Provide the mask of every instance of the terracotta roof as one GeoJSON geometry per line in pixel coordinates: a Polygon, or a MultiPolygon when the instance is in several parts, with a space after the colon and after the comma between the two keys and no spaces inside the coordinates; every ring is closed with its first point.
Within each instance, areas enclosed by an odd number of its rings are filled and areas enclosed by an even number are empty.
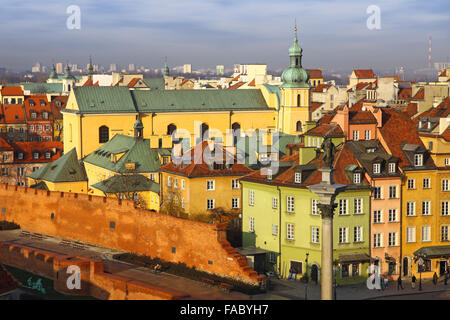
{"type": "Polygon", "coordinates": [[[413,99],[418,100],[423,100],[424,98],[424,88],[420,88],[419,91],[417,91],[413,98],[413,99]]]}
{"type": "Polygon", "coordinates": [[[65,108],[67,103],[68,97],[69,96],[55,96],[57,97],[53,97],[51,103],[52,111],[54,119],[62,119],[63,117],[61,111],[61,110],[65,108]],[[60,105],[58,108],[56,101],[60,101],[60,105]]]}
{"type": "Polygon", "coordinates": [[[400,89],[397,96],[399,97],[397,98],[403,100],[407,100],[409,101],[412,97],[412,88],[402,88],[404,89],[400,89]]]}
{"type": "Polygon", "coordinates": [[[323,115],[321,119],[318,120],[319,125],[320,124],[325,123],[330,123],[333,117],[335,116],[336,112],[332,111],[334,112],[328,112],[323,115]]]}
{"type": "Polygon", "coordinates": [[[24,123],[26,122],[25,117],[25,111],[23,105],[7,105],[5,104],[2,106],[3,110],[4,119],[5,123],[11,123],[9,124],[16,123],[24,123]]]}
{"type": "Polygon", "coordinates": [[[312,102],[311,105],[311,109],[310,107],[311,112],[313,112],[318,109],[318,108],[324,104],[325,103],[319,102],[312,102]]]}
{"type": "Polygon", "coordinates": [[[140,78],[134,78],[129,82],[128,87],[133,87],[139,82],[140,78]]]}
{"type": "Polygon", "coordinates": [[[233,90],[236,89],[237,89],[245,84],[245,82],[239,82],[229,87],[229,89],[233,90]]]}
{"type": "Polygon", "coordinates": [[[356,69],[358,70],[354,70],[354,72],[357,78],[364,79],[371,79],[375,78],[375,75],[372,69],[356,69]]]}
{"type": "Polygon", "coordinates": [[[1,264],[0,265],[0,295],[6,294],[7,293],[13,291],[21,286],[21,283],[13,277],[11,273],[1,264]]]}
{"type": "Polygon", "coordinates": [[[377,121],[372,112],[368,111],[352,111],[353,107],[352,107],[349,112],[349,123],[352,124],[370,124],[377,123],[377,121]]]}
{"type": "Polygon", "coordinates": [[[24,108],[26,113],[27,121],[50,121],[53,119],[53,115],[51,107],[46,95],[32,95],[34,96],[29,96],[25,98],[24,104],[24,108]],[[48,118],[44,119],[43,113],[47,111],[48,118]],[[36,113],[36,117],[33,119],[31,115],[32,113],[36,113]]]}
{"type": "Polygon", "coordinates": [[[320,124],[316,127],[311,129],[304,134],[307,135],[311,135],[324,137],[328,136],[339,137],[344,137],[344,134],[341,128],[338,124],[332,123],[322,123],[324,124],[320,124]]]}
{"type": "Polygon", "coordinates": [[[208,141],[203,141],[190,150],[188,152],[191,162],[185,165],[183,164],[176,165],[173,161],[165,165],[160,168],[161,171],[170,172],[190,177],[213,176],[244,176],[254,171],[243,164],[237,163],[236,157],[223,149],[222,145],[218,144],[215,144],[215,152],[210,152],[221,159],[223,163],[226,163],[226,159],[234,159],[233,163],[229,169],[224,168],[222,169],[214,169],[212,163],[210,167],[203,156],[208,154],[208,150],[204,151],[209,145],[208,141]]]}
{"type": "Polygon", "coordinates": [[[446,71],[448,70],[446,69],[444,69],[439,75],[439,77],[446,77],[447,75],[446,71]]]}
{"type": "MultiPolygon", "coordinates": [[[[421,139],[415,123],[405,114],[403,112],[397,111],[391,108],[382,108],[383,116],[383,125],[380,129],[381,135],[393,155],[400,159],[399,167],[404,168],[411,168],[412,166],[402,149],[405,144],[415,145],[420,147],[425,148],[421,139]]],[[[425,167],[434,167],[434,163],[430,156],[425,159],[425,167]]]]}
{"type": "Polygon", "coordinates": [[[36,163],[51,162],[57,160],[60,156],[63,149],[63,143],[55,141],[44,141],[40,142],[15,142],[10,144],[14,147],[16,153],[21,151],[24,154],[23,159],[19,160],[16,156],[14,162],[19,163],[36,163]],[[50,150],[51,154],[50,160],[45,158],[45,152],[50,150]],[[39,158],[34,160],[33,156],[33,152],[39,152],[39,158]]]}
{"type": "Polygon", "coordinates": [[[325,92],[328,88],[332,86],[331,84],[323,83],[322,83],[318,85],[311,90],[314,92],[325,92]]]}
{"type": "Polygon", "coordinates": [[[14,149],[6,140],[1,137],[0,138],[0,151],[13,151],[14,149]]]}
{"type": "Polygon", "coordinates": [[[253,86],[254,88],[255,84],[255,79],[254,79],[247,85],[249,86],[253,86]]]}
{"type": "Polygon", "coordinates": [[[322,74],[322,70],[320,69],[306,69],[310,76],[310,79],[319,78],[323,78],[322,74]]]}
{"type": "Polygon", "coordinates": [[[98,81],[94,83],[92,77],[89,77],[87,81],[82,85],[83,87],[86,86],[99,86],[99,82],[98,81]]]}
{"type": "Polygon", "coordinates": [[[22,96],[25,94],[20,86],[6,86],[1,89],[1,95],[4,96],[22,96]]]}
{"type": "MultiPolygon", "coordinates": [[[[269,182],[266,175],[261,174],[261,170],[255,172],[240,179],[250,181],[263,182],[269,184],[289,186],[294,186],[302,188],[306,188],[307,186],[320,183],[322,180],[322,173],[316,169],[324,167],[323,154],[321,152],[317,157],[308,163],[307,165],[299,166],[299,154],[295,154],[291,156],[280,159],[280,165],[278,174],[269,182]],[[306,173],[302,183],[295,183],[295,171],[298,169],[306,171],[306,173]],[[282,165],[283,163],[289,166],[282,165]]],[[[350,164],[358,165],[358,161],[354,156],[349,147],[345,144],[341,144],[336,147],[336,152],[333,165],[336,169],[334,172],[334,181],[338,184],[352,185],[354,183],[346,176],[345,167],[350,164]]],[[[364,182],[363,186],[368,188],[368,181],[364,178],[364,182]]]]}
{"type": "Polygon", "coordinates": [[[420,118],[431,117],[437,117],[441,118],[448,117],[450,114],[450,97],[447,97],[446,99],[437,106],[436,107],[432,107],[419,115],[414,119],[416,123],[418,122],[420,118]]]}

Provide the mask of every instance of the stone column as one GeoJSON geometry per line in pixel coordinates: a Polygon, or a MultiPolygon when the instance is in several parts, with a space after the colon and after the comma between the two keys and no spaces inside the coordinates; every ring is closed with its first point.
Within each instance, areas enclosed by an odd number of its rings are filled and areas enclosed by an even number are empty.
{"type": "Polygon", "coordinates": [[[333,219],[334,209],[336,208],[336,204],[318,204],[318,208],[320,209],[322,218],[322,261],[321,274],[322,278],[321,283],[321,300],[333,300],[333,219]]]}

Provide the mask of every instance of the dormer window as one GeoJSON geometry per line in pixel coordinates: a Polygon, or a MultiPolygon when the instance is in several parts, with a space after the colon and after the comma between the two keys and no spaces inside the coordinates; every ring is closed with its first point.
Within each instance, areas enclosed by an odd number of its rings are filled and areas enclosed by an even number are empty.
{"type": "Polygon", "coordinates": [[[373,173],[375,174],[379,174],[381,171],[381,167],[380,163],[374,163],[373,166],[373,173]]]}
{"type": "Polygon", "coordinates": [[[31,118],[35,119],[37,116],[38,115],[34,112],[31,113],[31,118]]]}
{"type": "Polygon", "coordinates": [[[354,185],[355,184],[360,184],[361,182],[361,174],[359,173],[354,173],[353,178],[354,185]]]}
{"type": "Polygon", "coordinates": [[[48,114],[49,113],[45,112],[43,114],[43,119],[47,119],[46,120],[48,119],[48,114]]]}
{"type": "Polygon", "coordinates": [[[18,158],[19,160],[23,160],[23,158],[24,154],[22,153],[18,153],[18,158]]]}
{"type": "Polygon", "coordinates": [[[267,180],[270,180],[268,181],[272,180],[272,169],[267,169],[267,180]]]}
{"type": "Polygon", "coordinates": [[[51,153],[50,152],[46,152],[45,154],[45,158],[48,159],[52,158],[51,157],[51,153]]]}
{"type": "Polygon", "coordinates": [[[39,159],[39,153],[37,152],[33,152],[33,159],[39,159]]]}
{"type": "Polygon", "coordinates": [[[395,173],[396,171],[396,163],[389,163],[389,173],[395,173]]]}
{"type": "Polygon", "coordinates": [[[423,154],[415,154],[414,157],[414,166],[423,166],[423,154]]]}
{"type": "Polygon", "coordinates": [[[29,101],[29,106],[34,107],[35,106],[35,102],[32,100],[29,101]]]}
{"type": "Polygon", "coordinates": [[[43,100],[40,100],[40,104],[41,106],[45,106],[46,104],[47,103],[43,100]]]}
{"type": "Polygon", "coordinates": [[[295,177],[294,179],[295,183],[301,183],[301,173],[299,172],[295,172],[295,177]]]}
{"type": "Polygon", "coordinates": [[[375,148],[367,148],[366,151],[368,153],[374,153],[375,152],[375,148]]]}

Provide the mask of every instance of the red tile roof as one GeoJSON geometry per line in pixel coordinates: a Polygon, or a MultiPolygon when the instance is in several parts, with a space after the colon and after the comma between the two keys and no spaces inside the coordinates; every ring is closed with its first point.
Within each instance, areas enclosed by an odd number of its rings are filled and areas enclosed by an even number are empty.
{"type": "Polygon", "coordinates": [[[414,119],[416,123],[418,122],[420,118],[429,117],[448,117],[450,114],[450,97],[447,97],[446,99],[437,106],[436,107],[432,107],[419,115],[414,119]]]}
{"type": "Polygon", "coordinates": [[[446,71],[448,70],[444,69],[439,75],[439,77],[446,77],[447,76],[446,71]]]}
{"type": "Polygon", "coordinates": [[[245,82],[239,82],[229,87],[229,89],[233,90],[236,89],[237,89],[245,84],[245,82]]]}
{"type": "Polygon", "coordinates": [[[99,82],[98,81],[94,83],[93,80],[92,76],[91,78],[90,76],[87,81],[82,85],[83,87],[88,86],[99,86],[99,82]]]}
{"type": "Polygon", "coordinates": [[[412,97],[412,88],[402,88],[404,89],[400,89],[398,93],[398,99],[404,100],[408,100],[409,101],[412,97]]]}
{"type": "Polygon", "coordinates": [[[53,119],[53,115],[51,107],[46,95],[35,95],[31,96],[26,96],[24,103],[24,107],[26,115],[28,121],[49,121],[49,122],[53,119]],[[44,119],[43,113],[47,111],[48,119],[44,119]],[[32,118],[31,113],[36,113],[36,118],[32,118]]]}
{"type": "Polygon", "coordinates": [[[312,102],[311,105],[311,109],[310,107],[311,112],[314,112],[315,111],[325,103],[317,102],[312,102]]]}
{"type": "Polygon", "coordinates": [[[1,95],[4,96],[22,96],[25,94],[20,86],[6,86],[1,89],[1,95]]]}
{"type": "MultiPolygon", "coordinates": [[[[419,146],[425,148],[421,139],[420,138],[418,130],[415,124],[405,113],[389,108],[382,108],[383,116],[383,125],[380,129],[381,136],[386,143],[392,155],[400,159],[399,166],[402,168],[408,168],[412,167],[410,163],[407,159],[402,149],[402,146],[407,143],[419,146]]],[[[434,166],[434,162],[429,156],[425,164],[427,166],[434,166]]]]}
{"type": "Polygon", "coordinates": [[[185,165],[176,165],[173,161],[161,167],[161,171],[169,172],[182,175],[189,177],[216,176],[244,176],[254,171],[243,164],[237,163],[236,157],[224,150],[220,144],[215,144],[215,153],[211,152],[211,153],[223,160],[224,163],[231,158],[235,160],[229,169],[210,169],[207,162],[206,163],[204,155],[208,154],[207,150],[205,154],[205,150],[209,145],[208,141],[204,141],[188,151],[191,160],[189,164],[185,165]]]}
{"type": "Polygon", "coordinates": [[[328,88],[332,86],[331,84],[323,83],[322,83],[318,85],[311,90],[314,92],[325,92],[328,88]]]}
{"type": "Polygon", "coordinates": [[[424,98],[424,88],[420,88],[416,93],[413,98],[413,99],[418,100],[423,100],[424,98]]]}
{"type": "Polygon", "coordinates": [[[344,133],[339,125],[334,123],[322,123],[324,124],[320,124],[316,127],[311,129],[304,134],[307,135],[311,135],[324,137],[328,136],[339,137],[344,137],[344,133]]]}
{"type": "Polygon", "coordinates": [[[371,79],[375,78],[375,75],[372,69],[358,69],[354,70],[356,77],[360,79],[371,79]]]}
{"type": "Polygon", "coordinates": [[[4,104],[3,106],[2,104],[4,118],[4,122],[12,124],[17,123],[26,123],[25,112],[23,105],[8,105],[4,104]]]}
{"type": "Polygon", "coordinates": [[[33,163],[52,162],[56,160],[60,157],[63,150],[63,143],[55,141],[44,141],[42,142],[15,142],[10,144],[15,148],[15,152],[24,152],[24,157],[20,160],[15,157],[15,163],[33,163]],[[45,151],[50,151],[51,155],[50,159],[45,159],[45,151]],[[35,151],[39,152],[39,159],[33,159],[33,152],[37,152],[35,151]]]}
{"type": "Polygon", "coordinates": [[[10,292],[13,291],[21,286],[21,283],[13,277],[11,273],[1,264],[0,265],[0,295],[2,295],[10,292]]]}
{"type": "Polygon", "coordinates": [[[253,86],[254,88],[255,84],[255,79],[254,79],[247,85],[249,86],[253,86]]]}
{"type": "Polygon", "coordinates": [[[6,140],[1,137],[0,138],[0,151],[13,151],[14,149],[6,140]]]}
{"type": "Polygon", "coordinates": [[[322,74],[322,70],[320,69],[306,69],[310,76],[310,80],[311,79],[323,78],[322,74]]]}

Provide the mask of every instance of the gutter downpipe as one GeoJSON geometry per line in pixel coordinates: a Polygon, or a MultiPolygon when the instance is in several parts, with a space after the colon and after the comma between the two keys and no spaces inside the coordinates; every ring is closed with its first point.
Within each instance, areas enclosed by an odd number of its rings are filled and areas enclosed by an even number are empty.
{"type": "Polygon", "coordinates": [[[282,269],[281,250],[281,239],[282,221],[281,200],[281,190],[278,185],[277,188],[277,189],[279,193],[278,209],[279,213],[279,226],[278,230],[279,240],[279,275],[281,278],[282,273],[282,269]]]}

